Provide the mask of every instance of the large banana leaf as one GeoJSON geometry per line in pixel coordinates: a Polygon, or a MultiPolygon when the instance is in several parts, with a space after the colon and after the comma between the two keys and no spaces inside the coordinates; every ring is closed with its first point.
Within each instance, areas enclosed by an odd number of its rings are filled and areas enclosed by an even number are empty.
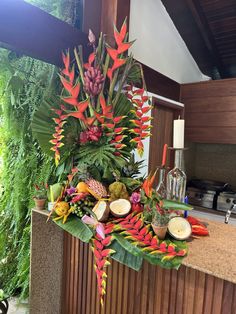
{"type": "MultiPolygon", "coordinates": [[[[170,269],[174,268],[178,269],[182,262],[183,258],[184,257],[176,257],[171,260],[162,262],[164,261],[161,260],[163,256],[164,255],[160,254],[153,255],[149,253],[144,251],[140,248],[133,244],[122,236],[123,235],[117,234],[113,234],[114,237],[121,246],[131,254],[135,255],[137,257],[141,257],[146,260],[150,263],[154,265],[158,265],[165,268],[170,269]]],[[[179,249],[185,248],[186,250],[186,244],[187,243],[178,241],[179,242],[175,242],[179,249]]],[[[164,242],[168,242],[168,239],[167,241],[164,242]]]]}
{"type": "Polygon", "coordinates": [[[112,244],[108,247],[116,251],[116,253],[112,254],[111,257],[113,259],[133,269],[137,271],[139,271],[142,265],[143,258],[140,256],[135,256],[130,253],[125,249],[124,249],[116,240],[112,242],[112,244]]]}
{"type": "Polygon", "coordinates": [[[53,221],[57,224],[57,225],[75,237],[80,239],[82,241],[88,243],[93,235],[91,229],[78,218],[73,215],[74,216],[69,216],[66,222],[63,225],[62,220],[53,221]]]}

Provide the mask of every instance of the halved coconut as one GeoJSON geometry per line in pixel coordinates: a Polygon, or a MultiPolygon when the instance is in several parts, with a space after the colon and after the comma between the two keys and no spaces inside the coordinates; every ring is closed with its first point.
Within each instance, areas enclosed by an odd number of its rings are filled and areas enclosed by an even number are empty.
{"type": "Polygon", "coordinates": [[[130,212],[131,208],[131,204],[128,200],[124,199],[119,199],[110,203],[110,210],[113,216],[118,217],[124,217],[130,212]]]}
{"type": "Polygon", "coordinates": [[[168,224],[168,231],[170,235],[174,238],[178,240],[185,240],[191,236],[192,231],[190,223],[185,219],[182,217],[178,217],[180,216],[171,218],[168,224]]]}
{"type": "Polygon", "coordinates": [[[110,210],[108,204],[104,201],[100,200],[102,201],[98,201],[96,205],[94,206],[93,211],[96,215],[99,222],[103,222],[107,220],[109,215],[110,210]]]}

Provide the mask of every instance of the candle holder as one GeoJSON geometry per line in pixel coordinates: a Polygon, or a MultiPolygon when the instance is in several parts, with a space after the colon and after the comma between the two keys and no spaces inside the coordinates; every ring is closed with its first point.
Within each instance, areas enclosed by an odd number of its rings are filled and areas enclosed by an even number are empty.
{"type": "Polygon", "coordinates": [[[175,157],[174,168],[168,172],[167,177],[167,199],[182,202],[184,202],[186,193],[186,184],[187,178],[182,166],[183,158],[183,152],[188,148],[174,148],[172,147],[168,149],[170,149],[175,151],[175,157]]]}

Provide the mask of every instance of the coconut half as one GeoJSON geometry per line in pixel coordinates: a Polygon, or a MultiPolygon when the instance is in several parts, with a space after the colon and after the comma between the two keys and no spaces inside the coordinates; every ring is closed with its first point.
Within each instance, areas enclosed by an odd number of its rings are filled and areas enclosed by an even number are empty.
{"type": "Polygon", "coordinates": [[[96,215],[99,222],[103,222],[107,220],[108,219],[110,210],[108,204],[104,201],[98,201],[96,205],[94,206],[93,211],[96,215]]]}
{"type": "Polygon", "coordinates": [[[113,216],[118,217],[124,217],[130,212],[131,208],[131,204],[128,200],[124,199],[119,199],[110,203],[110,210],[113,216]]]}
{"type": "Polygon", "coordinates": [[[170,235],[174,238],[178,240],[185,240],[191,236],[192,231],[190,223],[185,219],[182,217],[178,217],[180,216],[171,218],[168,224],[168,231],[170,235]]]}

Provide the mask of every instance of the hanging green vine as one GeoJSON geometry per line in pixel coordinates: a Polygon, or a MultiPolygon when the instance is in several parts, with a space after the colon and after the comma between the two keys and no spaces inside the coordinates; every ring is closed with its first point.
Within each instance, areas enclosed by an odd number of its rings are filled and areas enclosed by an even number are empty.
{"type": "Polygon", "coordinates": [[[31,120],[34,112],[40,104],[45,94],[53,89],[54,75],[55,70],[53,66],[32,59],[27,57],[12,58],[12,52],[1,51],[1,65],[5,60],[5,70],[1,76],[2,89],[5,81],[5,90],[1,99],[1,154],[3,163],[1,175],[2,194],[0,202],[0,244],[1,248],[0,253],[0,284],[5,289],[7,293],[12,293],[19,289],[24,298],[28,293],[29,269],[30,223],[30,210],[34,204],[32,198],[34,191],[34,184],[37,182],[49,182],[52,169],[50,161],[41,151],[37,143],[33,138],[31,130],[31,120]]]}
{"type": "MultiPolygon", "coordinates": [[[[0,288],[4,289],[7,294],[20,293],[22,298],[28,297],[30,254],[30,220],[33,203],[34,184],[40,182],[50,182],[50,177],[53,172],[51,159],[43,154],[37,142],[32,136],[31,127],[32,116],[46,94],[50,94],[56,89],[57,71],[54,66],[4,50],[0,50],[0,62],[1,66],[0,77],[0,288]]],[[[53,0],[49,2],[45,0],[27,0],[32,4],[37,6],[51,14],[73,24],[78,18],[78,9],[76,0],[67,1],[63,0],[53,0]],[[63,10],[66,2],[67,11],[63,10]]]]}

